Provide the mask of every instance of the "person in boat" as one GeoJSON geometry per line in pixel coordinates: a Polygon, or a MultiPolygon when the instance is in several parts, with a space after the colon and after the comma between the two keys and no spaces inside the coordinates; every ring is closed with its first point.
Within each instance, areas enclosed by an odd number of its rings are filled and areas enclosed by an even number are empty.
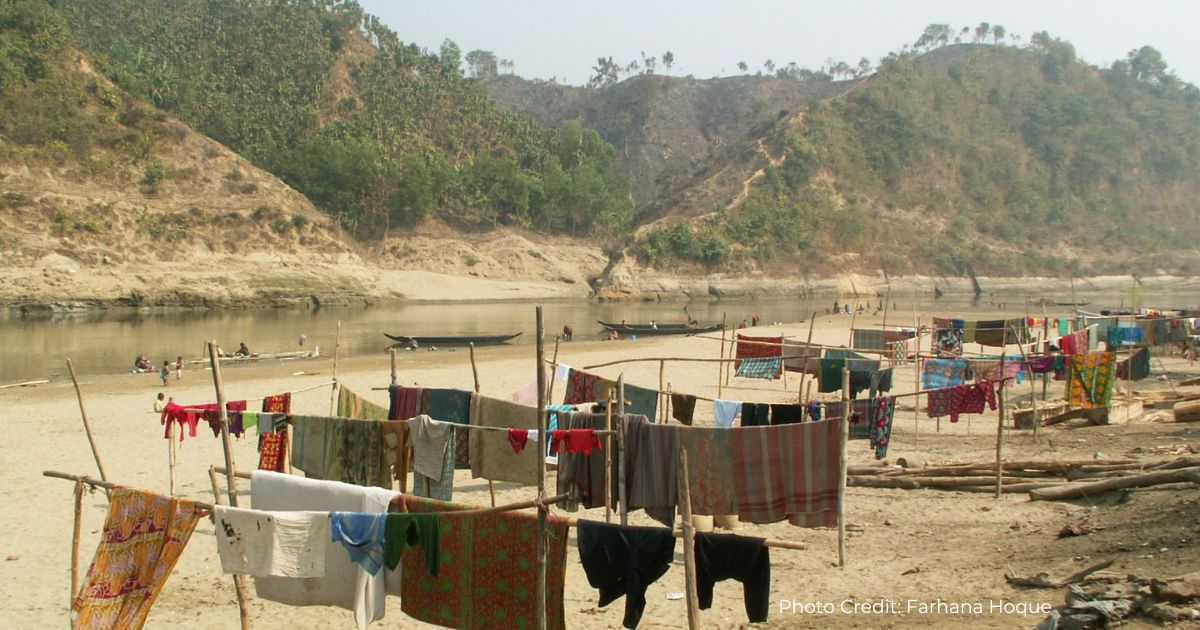
{"type": "Polygon", "coordinates": [[[143,373],[152,370],[152,366],[143,354],[138,354],[134,363],[134,370],[139,373],[143,373]]]}
{"type": "Polygon", "coordinates": [[[657,329],[657,325],[655,320],[651,320],[650,325],[652,329],[657,329]]]}
{"type": "Polygon", "coordinates": [[[247,346],[245,342],[241,342],[238,350],[234,352],[234,356],[243,357],[249,357],[251,353],[247,346]]]}
{"type": "Polygon", "coordinates": [[[407,348],[408,350],[413,351],[417,350],[419,348],[419,344],[415,338],[410,338],[407,348]]]}
{"type": "Polygon", "coordinates": [[[563,326],[562,333],[562,338],[567,341],[571,341],[573,336],[573,327],[568,324],[563,326]]]}
{"type": "Polygon", "coordinates": [[[624,329],[625,328],[627,328],[626,322],[623,318],[621,321],[620,327],[624,329]]]}

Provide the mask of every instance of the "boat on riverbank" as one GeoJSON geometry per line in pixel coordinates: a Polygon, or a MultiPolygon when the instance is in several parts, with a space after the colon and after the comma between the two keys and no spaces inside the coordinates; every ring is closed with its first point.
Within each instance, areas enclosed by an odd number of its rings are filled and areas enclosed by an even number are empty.
{"type": "Polygon", "coordinates": [[[599,324],[607,330],[616,332],[623,335],[640,335],[644,336],[663,335],[691,335],[714,332],[722,330],[722,324],[716,324],[705,326],[682,324],[640,324],[612,323],[597,320],[599,324]]]}
{"type": "MultiPolygon", "coordinates": [[[[287,360],[311,358],[316,358],[320,356],[319,347],[309,351],[300,351],[269,353],[253,353],[249,355],[229,355],[218,357],[218,360],[223,364],[230,363],[235,364],[271,360],[287,360]]],[[[208,358],[189,360],[187,363],[192,365],[205,364],[211,363],[208,358]]]]}
{"type": "Polygon", "coordinates": [[[476,345],[496,345],[506,343],[520,336],[522,332],[509,334],[489,335],[444,335],[440,336],[430,335],[418,335],[412,336],[385,334],[384,335],[398,344],[407,344],[414,339],[420,345],[432,346],[443,345],[467,345],[472,343],[476,345]]]}

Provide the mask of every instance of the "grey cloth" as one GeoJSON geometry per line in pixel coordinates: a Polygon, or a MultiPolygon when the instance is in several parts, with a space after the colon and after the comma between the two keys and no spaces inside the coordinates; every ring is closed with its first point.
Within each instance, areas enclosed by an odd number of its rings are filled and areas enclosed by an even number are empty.
{"type": "MultiPolygon", "coordinates": [[[[589,456],[582,453],[570,453],[564,449],[559,452],[556,493],[561,494],[569,493],[572,488],[578,488],[580,500],[568,500],[559,504],[565,511],[575,511],[582,507],[590,509],[604,506],[607,495],[604,484],[605,455],[610,452],[607,447],[610,442],[603,437],[601,442],[607,445],[604,449],[594,450],[589,456]]],[[[563,429],[584,429],[603,430],[607,429],[607,419],[605,415],[596,413],[570,413],[558,412],[558,428],[563,429]]],[[[617,422],[621,422],[620,418],[614,418],[614,428],[617,422]]]]}
{"type": "Polygon", "coordinates": [[[648,516],[672,528],[678,499],[678,425],[650,423],[646,417],[629,415],[625,419],[625,478],[628,509],[644,508],[648,516]]]}
{"type": "Polygon", "coordinates": [[[414,471],[413,495],[444,501],[451,501],[453,497],[453,490],[456,459],[454,455],[459,431],[454,427],[461,426],[450,423],[442,423],[451,428],[446,439],[446,454],[441,463],[441,467],[436,478],[414,471]]]}
{"type": "MultiPolygon", "coordinates": [[[[410,421],[411,440],[414,448],[414,471],[436,482],[442,480],[450,442],[453,434],[453,425],[450,423],[433,421],[428,415],[420,415],[410,421]]],[[[451,472],[453,463],[451,458],[451,472]]]]}
{"type": "MultiPolygon", "coordinates": [[[[504,431],[479,431],[472,438],[469,444],[472,478],[483,478],[495,481],[506,481],[536,486],[544,446],[523,449],[520,454],[515,454],[504,431]]],[[[473,407],[470,421],[472,425],[501,428],[538,429],[538,408],[483,396],[475,396],[472,400],[473,407]]]]}

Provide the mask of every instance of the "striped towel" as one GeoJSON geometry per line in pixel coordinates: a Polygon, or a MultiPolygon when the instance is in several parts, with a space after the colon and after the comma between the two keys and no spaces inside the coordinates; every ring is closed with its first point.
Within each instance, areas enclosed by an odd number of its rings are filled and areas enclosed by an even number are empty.
{"type": "Polygon", "coordinates": [[[763,357],[743,358],[735,374],[737,377],[762,379],[771,380],[775,379],[782,370],[782,359],[778,357],[771,358],[763,357]]]}
{"type": "Polygon", "coordinates": [[[791,524],[803,527],[836,527],[839,474],[839,460],[842,438],[839,422],[826,420],[817,422],[737,429],[732,432],[732,448],[737,496],[737,512],[741,520],[758,523],[768,523],[788,519],[791,524]]]}

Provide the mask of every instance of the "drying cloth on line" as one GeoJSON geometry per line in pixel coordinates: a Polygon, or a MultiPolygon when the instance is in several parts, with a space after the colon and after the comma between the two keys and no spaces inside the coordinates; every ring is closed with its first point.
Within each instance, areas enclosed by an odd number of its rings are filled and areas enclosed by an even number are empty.
{"type": "MultiPolygon", "coordinates": [[[[556,480],[556,494],[569,494],[573,488],[578,491],[579,501],[569,500],[559,504],[565,511],[577,511],[580,506],[590,509],[604,506],[608,495],[604,483],[605,455],[603,451],[597,451],[589,454],[568,452],[559,453],[556,480]]],[[[607,419],[604,414],[590,413],[559,414],[559,425],[571,429],[583,429],[602,430],[607,428],[607,419]]],[[[621,417],[614,417],[614,424],[621,421],[621,417]]]]}
{"type": "Polygon", "coordinates": [[[395,420],[406,420],[421,414],[420,405],[422,394],[422,388],[394,385],[390,385],[389,390],[389,400],[388,419],[395,420]]]}
{"type": "Polygon", "coordinates": [[[736,419],[741,413],[743,405],[742,401],[720,400],[713,400],[714,412],[714,421],[716,426],[720,428],[732,428],[736,419]]]}
{"type": "Polygon", "coordinates": [[[770,424],[773,425],[797,423],[802,422],[804,418],[804,406],[796,404],[770,404],[770,424]]]}
{"type": "Polygon", "coordinates": [[[594,449],[601,449],[602,445],[599,436],[590,428],[579,429],[557,430],[551,432],[551,453],[567,452],[572,453],[581,453],[585,455],[590,455],[594,449]]]}
{"type": "Polygon", "coordinates": [[[991,381],[983,380],[975,384],[969,385],[963,385],[935,390],[928,393],[928,417],[935,417],[950,415],[950,422],[957,422],[961,413],[983,413],[985,404],[992,410],[997,409],[994,385],[991,381]]]}
{"type": "Polygon", "coordinates": [[[697,590],[700,610],[709,609],[712,605],[715,582],[732,579],[742,582],[745,610],[751,623],[767,622],[770,604],[770,554],[763,538],[724,534],[697,532],[694,541],[697,590]]]}
{"type": "MultiPolygon", "coordinates": [[[[625,434],[625,465],[621,467],[624,471],[628,509],[632,510],[644,508],[648,516],[670,527],[673,523],[678,494],[677,489],[677,455],[678,451],[677,426],[650,423],[645,416],[626,415],[624,419],[626,423],[625,434]]],[[[619,476],[614,472],[614,481],[619,476]]]]}
{"type": "Polygon", "coordinates": [[[384,551],[383,546],[386,518],[384,513],[336,512],[329,514],[331,525],[331,540],[341,544],[352,560],[373,576],[377,575],[384,566],[384,551]]]}
{"type": "Polygon", "coordinates": [[[400,488],[402,492],[407,491],[407,474],[410,469],[412,460],[412,451],[410,423],[403,421],[385,421],[380,423],[380,434],[382,453],[381,467],[386,471],[390,469],[392,477],[400,482],[400,488]]]}
{"type": "Polygon", "coordinates": [[[337,408],[337,417],[370,420],[389,420],[389,410],[358,395],[339,383],[339,390],[337,408]]]}
{"type": "MultiPolygon", "coordinates": [[[[480,431],[470,443],[472,478],[482,477],[494,481],[507,481],[529,485],[536,485],[541,456],[538,449],[525,449],[521,454],[514,454],[507,440],[506,431],[480,431]]],[[[477,395],[473,400],[474,410],[470,417],[473,425],[498,428],[539,429],[538,408],[477,395]]]]}
{"type": "Polygon", "coordinates": [[[268,413],[286,414],[290,414],[291,410],[291,392],[268,396],[263,399],[261,411],[268,413]]]}
{"type": "MultiPolygon", "coordinates": [[[[478,630],[497,628],[532,628],[536,626],[537,558],[537,515],[514,511],[484,514],[454,515],[455,511],[469,510],[475,507],[402,495],[396,499],[394,506],[399,512],[420,513],[439,512],[439,574],[433,577],[422,559],[411,553],[402,556],[401,607],[406,614],[420,621],[451,628],[478,630]]],[[[567,519],[551,515],[547,518],[546,571],[545,593],[547,630],[565,629],[563,594],[566,569],[566,545],[569,531],[567,519]]]]}
{"type": "MultiPolygon", "coordinates": [[[[399,576],[386,571],[372,575],[353,562],[343,548],[329,540],[325,547],[325,575],[315,578],[254,577],[257,597],[293,606],[331,605],[354,611],[356,625],[362,630],[371,621],[382,618],[385,611],[385,580],[399,581],[399,576]]],[[[253,471],[251,475],[251,499],[253,508],[268,511],[385,512],[391,500],[398,494],[382,488],[364,487],[333,481],[324,481],[265,471],[253,471]]]]}
{"type": "Polygon", "coordinates": [[[426,415],[421,415],[412,419],[409,424],[414,451],[414,471],[428,478],[432,482],[442,481],[446,458],[450,457],[449,442],[454,432],[453,424],[436,421],[426,415]]]}
{"type": "Polygon", "coordinates": [[[623,391],[626,406],[623,412],[634,415],[643,415],[649,418],[656,418],[659,391],[625,383],[623,391]]]}
{"type": "Polygon", "coordinates": [[[1138,380],[1142,380],[1149,377],[1150,373],[1150,361],[1151,355],[1149,347],[1144,347],[1130,357],[1117,363],[1116,372],[1117,379],[1138,380]]]}
{"type": "Polygon", "coordinates": [[[853,329],[851,344],[853,348],[861,350],[882,350],[886,348],[886,338],[884,330],[860,329],[853,329]]]}
{"type": "Polygon", "coordinates": [[[964,383],[969,364],[966,359],[942,359],[933,358],[925,359],[922,367],[921,384],[921,390],[930,390],[956,386],[964,383]]]}
{"type": "Polygon", "coordinates": [[[98,547],[71,608],[71,628],[80,630],[141,629],[151,609],[188,541],[202,513],[191,500],[168,497],[147,492],[118,486],[110,492],[109,507],[98,547]]]}
{"type": "Polygon", "coordinates": [[[735,376],[745,378],[751,378],[773,380],[781,373],[782,359],[778,358],[754,357],[741,360],[736,372],[735,376]]]}
{"type": "Polygon", "coordinates": [[[1069,386],[1068,386],[1070,403],[1075,407],[1088,408],[1108,407],[1113,391],[1116,356],[1113,352],[1096,353],[1078,354],[1071,357],[1069,386]]]}
{"type": "MultiPolygon", "coordinates": [[[[735,370],[740,369],[744,359],[753,358],[782,358],[784,354],[782,345],[783,341],[783,336],[765,337],[756,337],[737,334],[735,352],[735,370]]],[[[782,359],[779,364],[778,371],[782,372],[782,359]]],[[[781,375],[776,373],[772,378],[777,378],[781,375]]]]}
{"type": "Polygon", "coordinates": [[[268,470],[278,472],[284,472],[287,458],[288,431],[285,425],[285,429],[273,432],[261,433],[259,437],[259,462],[257,468],[261,470],[268,470]]]}
{"type": "Polygon", "coordinates": [[[808,343],[797,338],[785,338],[785,342],[790,346],[784,349],[784,369],[793,372],[804,372],[815,375],[819,368],[819,360],[822,354],[822,347],[810,345],[808,343]]]}
{"type": "MultiPolygon", "coordinates": [[[[681,449],[688,454],[688,483],[693,515],[724,515],[737,513],[737,488],[735,480],[734,453],[733,446],[734,434],[755,429],[741,429],[730,431],[711,428],[678,428],[677,437],[681,449]]],[[[668,465],[677,466],[672,461],[668,465]]]]}
{"type": "Polygon", "coordinates": [[[765,403],[753,403],[748,402],[742,403],[741,420],[741,427],[764,426],[770,425],[770,405],[765,403]]]}
{"type": "MultiPolygon", "coordinates": [[[[426,388],[421,391],[418,413],[428,415],[435,420],[462,425],[470,424],[471,403],[473,395],[471,391],[449,388],[426,388]]],[[[466,469],[470,468],[469,447],[471,436],[470,430],[456,431],[454,457],[455,469],[466,469]]]]}
{"type": "Polygon", "coordinates": [[[615,393],[616,382],[576,369],[571,369],[567,384],[563,404],[576,404],[588,402],[596,402],[609,399],[611,390],[615,393]]]}
{"type": "Polygon", "coordinates": [[[876,460],[880,460],[886,457],[894,415],[895,397],[872,398],[868,416],[870,446],[874,448],[876,460]]]}
{"type": "Polygon", "coordinates": [[[695,396],[684,394],[671,394],[671,413],[672,417],[684,425],[691,426],[693,423],[694,411],[697,400],[695,396]]]}
{"type": "Polygon", "coordinates": [[[215,537],[223,572],[258,576],[274,576],[300,578],[324,576],[325,547],[330,543],[330,518],[327,512],[273,512],[233,507],[216,504],[214,508],[215,537]]]}
{"type": "Polygon", "coordinates": [[[599,590],[598,606],[605,607],[625,595],[626,601],[622,625],[626,628],[637,628],[646,604],[645,594],[648,587],[667,572],[673,559],[675,543],[671,530],[655,527],[625,526],[581,519],[577,527],[578,543],[581,562],[590,585],[599,590]]]}
{"type": "Polygon", "coordinates": [[[758,523],[770,523],[787,518],[791,524],[803,527],[832,527],[836,525],[840,451],[843,436],[837,422],[826,421],[744,429],[732,432],[734,476],[736,484],[737,510],[740,520],[758,523]]]}
{"type": "Polygon", "coordinates": [[[430,575],[437,577],[440,571],[440,516],[436,513],[422,514],[389,512],[386,517],[384,544],[385,565],[392,570],[396,569],[405,551],[410,548],[421,548],[426,568],[430,575]]]}

